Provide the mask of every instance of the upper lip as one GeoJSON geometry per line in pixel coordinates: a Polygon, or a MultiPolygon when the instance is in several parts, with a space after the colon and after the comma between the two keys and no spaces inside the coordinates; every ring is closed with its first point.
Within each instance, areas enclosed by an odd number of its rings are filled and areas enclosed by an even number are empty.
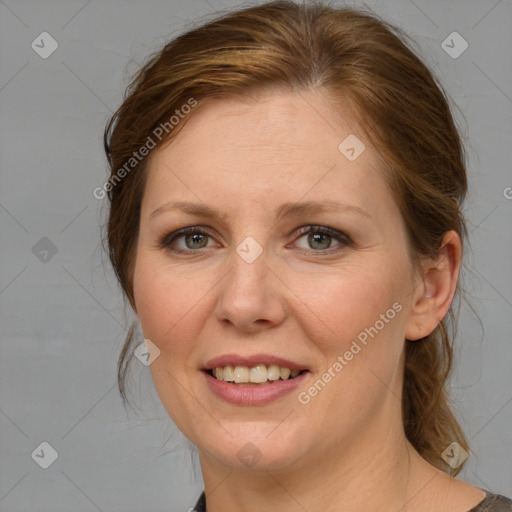
{"type": "Polygon", "coordinates": [[[220,367],[224,367],[229,365],[234,366],[246,366],[250,368],[258,365],[259,364],[269,365],[273,364],[293,370],[303,370],[307,369],[306,365],[288,360],[274,355],[266,354],[257,354],[246,356],[235,354],[224,354],[207,361],[203,366],[203,370],[208,370],[220,367]]]}

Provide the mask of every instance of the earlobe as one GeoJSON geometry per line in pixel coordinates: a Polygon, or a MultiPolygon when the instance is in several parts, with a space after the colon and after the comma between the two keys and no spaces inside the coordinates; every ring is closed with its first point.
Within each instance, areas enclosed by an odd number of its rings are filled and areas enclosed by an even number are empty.
{"type": "Polygon", "coordinates": [[[409,340],[418,340],[431,334],[446,315],[451,304],[456,291],[461,264],[462,244],[460,236],[454,231],[449,231],[444,235],[438,257],[435,261],[431,259],[425,261],[423,267],[423,277],[413,296],[408,326],[405,333],[405,338],[409,340]]]}

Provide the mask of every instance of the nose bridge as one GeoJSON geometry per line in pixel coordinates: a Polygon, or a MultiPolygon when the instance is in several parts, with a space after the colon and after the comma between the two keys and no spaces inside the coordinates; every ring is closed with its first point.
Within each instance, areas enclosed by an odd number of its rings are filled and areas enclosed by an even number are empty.
{"type": "Polygon", "coordinates": [[[270,225],[270,220],[262,202],[251,196],[243,204],[238,207],[232,218],[233,223],[232,229],[235,253],[233,255],[233,259],[234,270],[241,272],[239,277],[249,274],[263,272],[266,268],[265,264],[268,260],[269,243],[271,234],[269,229],[270,225]]]}
{"type": "Polygon", "coordinates": [[[268,282],[267,275],[270,271],[268,267],[272,266],[271,257],[273,252],[271,248],[272,238],[272,220],[271,215],[262,198],[271,196],[271,192],[258,189],[256,196],[247,196],[246,201],[238,207],[233,216],[233,232],[235,242],[232,262],[233,266],[232,273],[236,274],[236,279],[254,285],[261,285],[268,282]]]}
{"type": "Polygon", "coordinates": [[[261,244],[252,236],[247,236],[237,245],[231,255],[229,263],[232,268],[221,286],[218,313],[222,319],[227,320],[242,329],[250,329],[256,322],[279,323],[282,319],[284,310],[279,290],[271,276],[273,275],[270,269],[271,264],[269,260],[270,252],[265,246],[266,242],[262,240],[261,244]]]}
{"type": "Polygon", "coordinates": [[[229,287],[234,292],[240,293],[245,296],[249,291],[253,297],[262,291],[265,286],[268,286],[266,276],[269,271],[268,266],[268,248],[264,248],[264,240],[261,244],[252,236],[247,236],[235,246],[230,259],[231,270],[228,277],[229,287]]]}
{"type": "MultiPolygon", "coordinates": [[[[261,260],[260,256],[263,254],[264,250],[263,246],[252,236],[247,236],[237,245],[236,250],[237,255],[248,265],[252,265],[252,264],[259,259],[261,260]]],[[[266,241],[262,241],[263,244],[266,244],[266,241]]]]}

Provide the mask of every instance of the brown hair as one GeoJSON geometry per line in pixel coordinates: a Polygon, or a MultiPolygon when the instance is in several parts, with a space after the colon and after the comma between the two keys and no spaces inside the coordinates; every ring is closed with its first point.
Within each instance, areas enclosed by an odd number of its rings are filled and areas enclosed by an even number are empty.
{"type": "MultiPolygon", "coordinates": [[[[326,91],[334,102],[350,101],[355,107],[365,134],[381,154],[385,174],[404,218],[415,265],[423,257],[438,255],[443,234],[454,229],[465,241],[466,229],[461,207],[467,188],[464,151],[444,91],[430,71],[404,42],[406,36],[401,30],[379,19],[375,14],[349,8],[334,8],[320,4],[299,5],[291,1],[281,0],[232,12],[184,33],[167,44],[149,59],[128,87],[124,101],[107,125],[104,139],[111,175],[107,188],[110,207],[108,223],[108,245],[110,258],[123,291],[134,307],[132,281],[147,158],[141,159],[119,179],[119,171],[151,137],[156,146],[173,139],[186,119],[155,142],[155,131],[193,98],[199,105],[213,98],[249,95],[265,87],[278,87],[300,92],[313,87],[326,91]]],[[[432,333],[420,341],[406,341],[402,415],[406,437],[427,462],[455,476],[464,466],[451,470],[440,455],[454,440],[469,452],[468,443],[450,407],[446,383],[452,367],[453,349],[451,342],[456,329],[453,304],[447,316],[453,329],[449,335],[445,318],[432,333]]],[[[133,324],[118,361],[118,386],[125,402],[124,381],[128,364],[126,358],[133,336],[133,324]]]]}

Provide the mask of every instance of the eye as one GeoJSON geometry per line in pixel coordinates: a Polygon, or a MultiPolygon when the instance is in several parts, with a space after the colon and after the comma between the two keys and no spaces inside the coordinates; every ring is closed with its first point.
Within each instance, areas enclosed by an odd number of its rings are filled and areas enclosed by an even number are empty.
{"type": "Polygon", "coordinates": [[[179,254],[188,254],[197,250],[207,247],[207,239],[212,236],[205,230],[196,226],[192,227],[184,228],[178,231],[171,233],[163,238],[159,244],[159,247],[163,249],[167,249],[179,254]],[[183,239],[184,247],[173,247],[174,244],[181,239],[183,239]]]}
{"type": "MultiPolygon", "coordinates": [[[[297,241],[306,238],[306,242],[310,247],[298,247],[303,251],[313,252],[319,254],[336,252],[344,247],[352,246],[353,243],[349,236],[341,232],[325,226],[307,226],[299,229],[299,238],[294,239],[297,241]],[[338,242],[333,248],[333,239],[338,242]]],[[[196,226],[184,228],[171,233],[165,236],[158,244],[161,249],[165,249],[177,254],[190,254],[204,248],[208,247],[208,239],[213,237],[206,229],[196,226]],[[181,247],[176,244],[182,242],[181,247]]]]}
{"type": "Polygon", "coordinates": [[[328,227],[318,226],[307,226],[298,233],[303,235],[295,240],[306,239],[306,244],[310,247],[302,247],[302,249],[309,250],[314,249],[312,251],[320,254],[336,252],[338,250],[342,248],[353,244],[352,240],[346,234],[328,227]],[[334,250],[332,249],[333,239],[337,240],[338,244],[334,246],[334,250]]]}

